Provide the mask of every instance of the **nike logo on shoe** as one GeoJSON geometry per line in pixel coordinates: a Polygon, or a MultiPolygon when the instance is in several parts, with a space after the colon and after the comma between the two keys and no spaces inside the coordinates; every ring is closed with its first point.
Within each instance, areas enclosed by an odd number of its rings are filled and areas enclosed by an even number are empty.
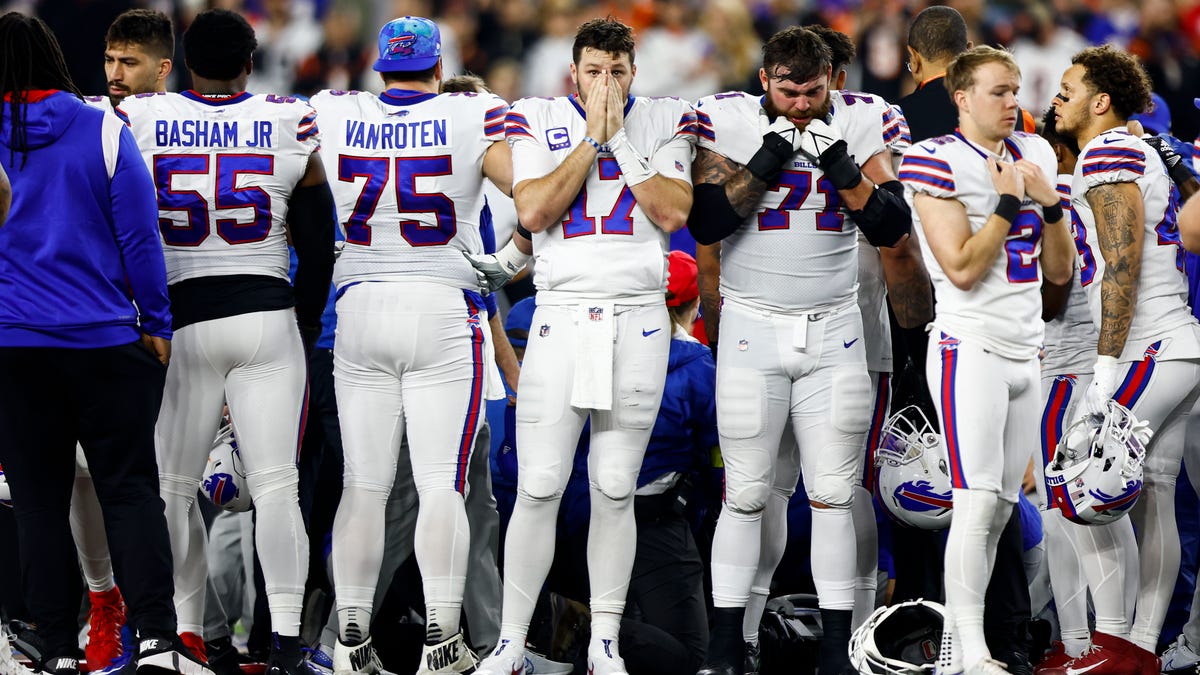
{"type": "Polygon", "coordinates": [[[859,338],[855,338],[852,340],[848,341],[844,341],[844,348],[848,349],[853,345],[859,340],[859,338]]]}
{"type": "Polygon", "coordinates": [[[643,337],[647,337],[656,333],[660,331],[662,329],[657,328],[652,330],[646,331],[648,330],[643,329],[642,332],[643,337]]]}
{"type": "Polygon", "coordinates": [[[1108,659],[1104,659],[1086,667],[1080,668],[1067,668],[1066,671],[1067,675],[1081,675],[1099,667],[1106,663],[1108,659]]]}

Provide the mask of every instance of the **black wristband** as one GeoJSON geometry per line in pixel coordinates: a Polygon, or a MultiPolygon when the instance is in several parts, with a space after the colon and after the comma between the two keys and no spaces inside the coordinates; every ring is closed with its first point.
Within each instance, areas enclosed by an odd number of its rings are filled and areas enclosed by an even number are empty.
{"type": "Polygon", "coordinates": [[[532,240],[532,233],[524,227],[518,222],[516,225],[516,233],[529,240],[532,240]]]}
{"type": "Polygon", "coordinates": [[[996,207],[994,213],[1002,218],[1011,224],[1020,212],[1021,200],[1016,196],[1008,194],[1002,194],[996,207]]]}
{"type": "Polygon", "coordinates": [[[795,154],[792,144],[781,135],[775,132],[769,132],[763,136],[763,144],[746,165],[747,170],[753,175],[769,185],[776,182],[782,170],[782,164],[790,160],[795,154]]]}
{"type": "Polygon", "coordinates": [[[1170,177],[1177,187],[1181,187],[1194,177],[1190,170],[1186,166],[1183,161],[1179,161],[1173,166],[1168,166],[1168,172],[1170,177]]]}
{"type": "Polygon", "coordinates": [[[1059,222],[1063,217],[1064,213],[1061,204],[1057,202],[1051,206],[1045,206],[1042,208],[1043,214],[1043,221],[1046,223],[1050,223],[1059,222]]]}

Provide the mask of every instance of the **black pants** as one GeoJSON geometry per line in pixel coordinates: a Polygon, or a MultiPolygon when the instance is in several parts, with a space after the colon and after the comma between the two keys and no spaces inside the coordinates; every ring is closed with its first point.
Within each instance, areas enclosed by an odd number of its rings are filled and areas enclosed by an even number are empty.
{"type": "Polygon", "coordinates": [[[103,511],[114,571],[127,604],[129,625],[144,635],[173,635],[177,629],[173,601],[172,559],[154,449],[154,428],[162,398],[166,368],[137,344],[98,349],[0,348],[0,457],[11,487],[17,524],[23,596],[46,649],[46,659],[77,654],[77,618],[82,596],[76,549],[69,526],[69,511],[75,472],[75,444],[82,444],[103,511]]]}
{"type": "Polygon", "coordinates": [[[1011,515],[999,539],[994,567],[985,595],[984,628],[989,650],[994,655],[1004,655],[1016,651],[1024,651],[1027,647],[1026,627],[1031,618],[1031,605],[1023,559],[1023,536],[1018,508],[1013,505],[1011,515]]]}
{"type": "Polygon", "coordinates": [[[620,630],[621,653],[631,675],[692,675],[703,661],[708,641],[708,629],[703,582],[704,568],[689,525],[681,510],[674,509],[676,490],[663,495],[636,498],[637,546],[625,611],[620,630]]]}

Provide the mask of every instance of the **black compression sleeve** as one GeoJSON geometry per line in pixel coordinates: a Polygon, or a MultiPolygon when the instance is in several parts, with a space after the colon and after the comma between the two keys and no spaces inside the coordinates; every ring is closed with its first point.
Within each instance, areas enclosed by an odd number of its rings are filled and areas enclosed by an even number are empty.
{"type": "Polygon", "coordinates": [[[319,185],[295,188],[290,201],[288,218],[292,244],[296,252],[298,262],[294,285],[297,319],[302,332],[320,331],[321,319],[326,303],[333,272],[335,211],[332,193],[326,182],[319,185]]]}
{"type": "Polygon", "coordinates": [[[744,220],[734,209],[728,199],[724,186],[708,183],[703,183],[695,186],[693,190],[693,203],[688,220],[688,230],[699,244],[709,245],[719,241],[736,231],[744,220]]]}
{"type": "Polygon", "coordinates": [[[911,229],[911,212],[906,202],[896,193],[903,194],[903,185],[898,181],[890,181],[876,187],[862,210],[851,211],[851,216],[871,245],[888,247],[893,246],[911,229]]]}

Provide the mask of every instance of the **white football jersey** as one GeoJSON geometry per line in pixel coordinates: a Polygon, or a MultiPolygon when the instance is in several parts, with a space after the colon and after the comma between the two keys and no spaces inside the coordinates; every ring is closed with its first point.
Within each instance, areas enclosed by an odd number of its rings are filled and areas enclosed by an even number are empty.
{"type": "Polygon", "coordinates": [[[339,288],[356,281],[421,277],[468,289],[478,289],[476,274],[462,253],[483,253],[478,221],[484,202],[482,163],[484,155],[494,142],[503,141],[504,118],[509,106],[492,94],[460,93],[436,94],[392,89],[378,95],[366,92],[322,91],[310,99],[325,131],[322,156],[347,244],[336,262],[334,281],[339,288]]]}
{"type": "Polygon", "coordinates": [[[159,228],[163,243],[169,285],[194,277],[232,275],[263,275],[288,280],[289,257],[285,229],[289,197],[305,173],[309,157],[321,145],[315,111],[306,103],[290,96],[241,94],[211,98],[190,91],[182,93],[150,93],[126,97],[115,110],[131,129],[156,184],[159,209],[159,228]]]}
{"type": "MultiPolygon", "coordinates": [[[[1079,257],[1077,255],[1067,302],[1062,314],[1045,324],[1044,350],[1045,354],[1042,364],[1042,372],[1049,375],[1070,374],[1087,374],[1092,372],[1097,354],[1096,349],[1098,334],[1088,306],[1087,295],[1080,283],[1079,257]]],[[[1057,189],[1061,197],[1060,202],[1069,221],[1078,252],[1082,255],[1083,251],[1082,229],[1071,205],[1071,175],[1059,174],[1057,189]]]]}
{"type": "MultiPolygon", "coordinates": [[[[615,158],[603,147],[579,194],[556,226],[534,235],[534,282],[538,290],[584,297],[662,299],[666,286],[666,253],[669,249],[668,235],[648,220],[625,181],[615,158]]],[[[513,152],[513,185],[550,174],[587,136],[585,112],[575,95],[555,98],[525,98],[514,103],[507,117],[506,136],[513,152]]],[[[698,127],[694,110],[688,102],[675,98],[628,97],[624,128],[632,146],[649,158],[649,164],[664,177],[692,182],[690,169],[698,127]]],[[[554,302],[555,296],[539,292],[539,302],[554,302]]]]}
{"type": "Polygon", "coordinates": [[[107,96],[84,96],[84,102],[89,105],[98,108],[107,112],[114,112],[114,107],[112,106],[111,99],[107,96]]]}
{"type": "MultiPolygon", "coordinates": [[[[856,297],[858,276],[857,227],[849,219],[837,191],[824,176],[820,168],[799,152],[785,167],[778,181],[765,192],[756,210],[740,228],[721,242],[721,296],[766,309],[797,312],[838,306],[856,297]]],[[[702,128],[708,126],[712,129],[700,136],[699,145],[745,166],[763,143],[759,123],[762,98],[741,92],[730,92],[702,98],[696,106],[702,128]]],[[[849,153],[859,165],[884,150],[880,110],[873,104],[877,97],[834,91],[832,95],[832,124],[847,142],[849,153]]]]}
{"type": "Polygon", "coordinates": [[[1072,204],[1078,216],[1083,242],[1079,245],[1081,284],[1087,292],[1092,318],[1098,329],[1101,325],[1101,283],[1106,267],[1097,238],[1095,216],[1087,198],[1088,191],[1101,185],[1134,182],[1139,187],[1144,209],[1144,230],[1140,277],[1137,283],[1137,302],[1129,330],[1124,360],[1141,358],[1146,341],[1163,335],[1175,328],[1196,322],[1187,305],[1188,286],[1184,272],[1181,245],[1176,220],[1179,203],[1179,194],[1157,153],[1140,139],[1128,133],[1124,127],[1116,127],[1098,135],[1083,148],[1074,173],[1071,186],[1072,204]]]}
{"type": "MultiPolygon", "coordinates": [[[[1040,257],[1043,223],[1041,206],[1025,197],[1000,254],[971,290],[965,292],[952,284],[934,257],[915,205],[912,210],[914,224],[919,228],[921,249],[936,295],[934,326],[957,338],[966,337],[1001,355],[1015,359],[1036,358],[1045,334],[1042,318],[1040,257]]],[[[989,157],[1011,162],[1023,158],[1038,164],[1045,176],[1056,176],[1057,160],[1049,143],[1037,136],[1017,131],[1005,141],[1002,157],[976,145],[957,133],[915,143],[905,154],[899,172],[910,207],[917,193],[959,201],[965,208],[972,234],[982,229],[1000,201],[986,163],[989,157]]]]}
{"type": "MultiPolygon", "coordinates": [[[[858,303],[863,322],[865,351],[869,370],[876,372],[893,372],[893,357],[889,315],[886,301],[887,288],[879,250],[868,242],[860,230],[858,236],[858,303]]],[[[897,107],[876,96],[854,92],[835,92],[835,96],[854,101],[854,105],[862,105],[878,112],[880,119],[880,133],[885,147],[894,156],[900,156],[911,144],[911,134],[902,111],[897,107]]]]}

